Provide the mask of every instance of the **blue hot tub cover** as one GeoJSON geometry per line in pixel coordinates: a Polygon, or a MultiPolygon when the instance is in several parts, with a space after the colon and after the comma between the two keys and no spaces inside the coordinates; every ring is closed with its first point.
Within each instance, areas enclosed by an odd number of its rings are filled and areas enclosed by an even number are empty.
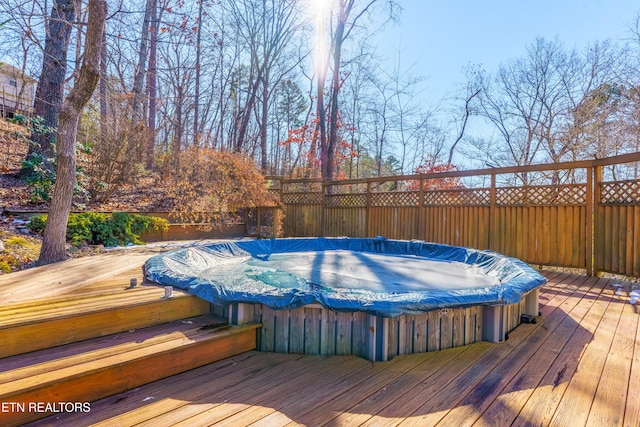
{"type": "Polygon", "coordinates": [[[224,241],[173,250],[150,258],[145,265],[146,277],[151,281],[184,289],[214,304],[225,305],[236,303],[261,303],[273,309],[295,308],[314,303],[336,311],[361,311],[386,317],[392,317],[405,313],[419,313],[444,308],[467,307],[477,305],[505,305],[518,303],[525,294],[545,283],[545,278],[522,261],[492,252],[420,241],[401,241],[378,238],[296,238],[261,240],[224,241]]]}

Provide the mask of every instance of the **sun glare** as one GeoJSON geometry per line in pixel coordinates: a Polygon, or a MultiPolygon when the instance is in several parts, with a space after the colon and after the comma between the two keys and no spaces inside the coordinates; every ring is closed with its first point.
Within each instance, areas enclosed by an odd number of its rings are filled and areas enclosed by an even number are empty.
{"type": "Polygon", "coordinates": [[[315,18],[315,38],[314,51],[316,72],[323,75],[325,72],[329,54],[327,44],[326,23],[330,16],[330,12],[332,4],[332,0],[310,0],[310,8],[315,18]]]}

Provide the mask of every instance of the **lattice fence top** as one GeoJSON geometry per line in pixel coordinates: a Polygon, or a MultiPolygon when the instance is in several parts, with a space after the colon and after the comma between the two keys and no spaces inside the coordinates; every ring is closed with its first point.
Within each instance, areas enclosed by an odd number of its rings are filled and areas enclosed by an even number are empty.
{"type": "Polygon", "coordinates": [[[330,208],[345,207],[353,208],[354,207],[366,207],[367,203],[367,199],[366,194],[359,194],[347,194],[327,195],[325,200],[326,206],[330,208]]]}
{"type": "Polygon", "coordinates": [[[424,194],[424,206],[488,206],[490,203],[490,189],[453,189],[451,190],[442,190],[426,191],[424,194]]]}
{"type": "Polygon", "coordinates": [[[586,204],[586,185],[580,184],[574,185],[556,185],[542,186],[518,187],[496,188],[496,204],[512,206],[515,205],[579,205],[586,204]]]}
{"type": "Polygon", "coordinates": [[[376,207],[418,207],[419,193],[418,192],[411,192],[389,192],[371,193],[371,206],[376,207]]]}
{"type": "MultiPolygon", "coordinates": [[[[571,185],[555,185],[524,187],[496,187],[496,198],[495,202],[497,206],[558,205],[586,205],[586,184],[573,184],[571,185]]],[[[423,206],[491,206],[491,190],[487,188],[470,189],[431,190],[423,192],[423,206]]],[[[282,203],[291,205],[322,204],[324,199],[325,206],[333,208],[340,207],[367,207],[367,193],[324,194],[320,192],[303,193],[299,192],[289,193],[283,192],[282,197],[282,203]]],[[[601,184],[601,203],[619,203],[630,204],[640,203],[640,181],[622,181],[601,184]]],[[[420,191],[390,191],[388,192],[370,192],[370,207],[417,207],[419,203],[420,191]]]]}
{"type": "Polygon", "coordinates": [[[282,193],[282,202],[287,205],[303,205],[316,204],[321,205],[323,201],[323,197],[322,193],[282,193]]]}
{"type": "Polygon", "coordinates": [[[640,204],[640,181],[636,180],[631,181],[622,181],[601,183],[600,192],[600,198],[599,202],[605,204],[640,204]]]}

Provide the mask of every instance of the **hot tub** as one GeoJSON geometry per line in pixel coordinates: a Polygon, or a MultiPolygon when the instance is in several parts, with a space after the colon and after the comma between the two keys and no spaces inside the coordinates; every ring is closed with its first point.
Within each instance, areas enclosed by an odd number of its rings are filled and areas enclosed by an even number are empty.
{"type": "Polygon", "coordinates": [[[538,290],[545,282],[545,278],[523,262],[491,252],[418,241],[402,241],[379,238],[302,238],[219,242],[182,248],[153,257],[145,264],[146,276],[151,281],[184,289],[212,303],[218,312],[228,316],[233,323],[260,322],[262,326],[258,339],[258,348],[262,350],[312,354],[354,354],[373,360],[386,360],[398,354],[439,350],[483,340],[496,342],[504,340],[523,318],[530,319],[538,314],[538,290]]]}

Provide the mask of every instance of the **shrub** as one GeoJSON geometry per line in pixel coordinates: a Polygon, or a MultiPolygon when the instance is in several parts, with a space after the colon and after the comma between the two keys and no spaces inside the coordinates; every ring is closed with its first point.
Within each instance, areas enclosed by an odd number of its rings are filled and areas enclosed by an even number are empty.
{"type": "Polygon", "coordinates": [[[45,215],[38,215],[33,217],[32,217],[27,225],[27,227],[30,231],[34,233],[41,234],[44,230],[46,223],[47,216],[45,215]]]}
{"type": "Polygon", "coordinates": [[[203,223],[219,229],[227,225],[239,222],[238,209],[262,206],[276,206],[277,198],[267,190],[264,178],[251,158],[243,155],[198,147],[192,147],[181,153],[179,167],[173,174],[169,194],[174,200],[173,216],[186,223],[203,223]]]}
{"type": "Polygon", "coordinates": [[[47,166],[47,162],[53,163],[53,159],[47,159],[42,155],[34,153],[22,162],[22,167],[26,177],[26,182],[31,188],[30,202],[35,204],[41,202],[50,200],[50,196],[52,192],[55,179],[55,174],[51,167],[47,166]]]}
{"type": "Polygon", "coordinates": [[[7,274],[12,272],[12,268],[10,264],[6,261],[2,260],[0,260],[0,272],[7,274]]]}
{"type": "MultiPolygon", "coordinates": [[[[69,241],[75,246],[79,246],[84,243],[93,244],[94,238],[92,231],[93,225],[98,222],[96,218],[100,215],[105,216],[107,214],[84,213],[82,214],[70,214],[68,220],[66,238],[69,241]]],[[[45,223],[46,225],[46,218],[45,223]]]]}
{"type": "Polygon", "coordinates": [[[23,246],[27,246],[29,243],[27,239],[23,237],[17,236],[12,236],[14,237],[10,237],[4,242],[7,247],[23,246]]]}
{"type": "MultiPolygon", "coordinates": [[[[76,246],[86,244],[112,246],[143,243],[139,238],[140,234],[149,231],[164,231],[168,229],[168,223],[165,219],[121,212],[116,212],[111,214],[88,212],[86,213],[69,214],[66,239],[76,246]]],[[[39,215],[31,219],[28,228],[35,233],[42,233],[46,224],[46,215],[39,215]]]]}

